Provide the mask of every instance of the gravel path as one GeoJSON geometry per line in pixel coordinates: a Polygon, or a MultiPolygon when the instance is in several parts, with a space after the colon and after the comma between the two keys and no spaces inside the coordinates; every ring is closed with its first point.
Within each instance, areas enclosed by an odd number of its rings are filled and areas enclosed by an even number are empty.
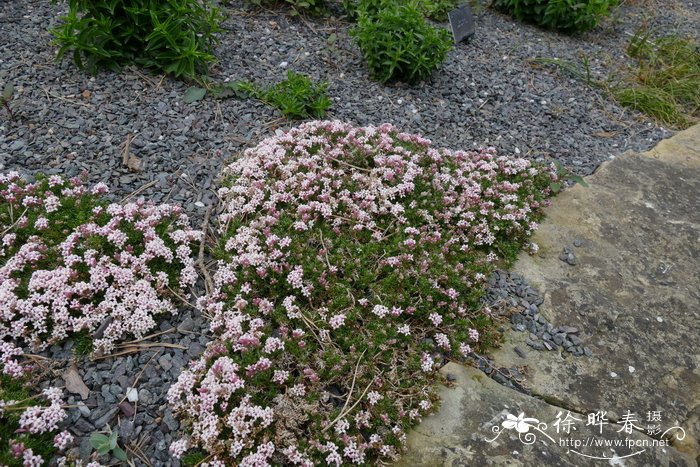
{"type": "MultiPolygon", "coordinates": [[[[213,73],[216,79],[248,79],[264,85],[278,82],[289,68],[328,81],[334,105],[327,116],[362,125],[390,122],[406,131],[420,133],[440,145],[459,150],[490,144],[506,154],[518,154],[537,159],[554,157],[579,174],[589,174],[602,162],[627,150],[644,151],[672,133],[636,113],[621,108],[585,85],[552,68],[533,66],[528,60],[539,57],[577,60],[586,55],[596,76],[608,76],[612,65],[624,62],[624,46],[646,13],[648,23],[698,38],[700,3],[642,0],[632,5],[623,5],[611,20],[587,36],[572,38],[521,25],[486,8],[476,12],[477,35],[470,43],[457,46],[434,77],[415,87],[400,85],[383,86],[369,80],[361,56],[347,32],[348,24],[335,19],[293,19],[273,11],[246,12],[234,1],[217,54],[220,60],[213,73]],[[334,45],[327,40],[333,32],[338,38],[334,45]]],[[[0,109],[0,171],[42,172],[72,176],[87,170],[92,182],[106,181],[117,198],[146,186],[139,194],[154,200],[182,203],[197,223],[215,199],[213,189],[224,161],[277,130],[293,126],[273,109],[255,100],[205,100],[186,105],[181,98],[188,85],[128,68],[122,75],[104,71],[92,79],[65,60],[57,65],[48,28],[57,24],[60,8],[45,0],[0,1],[0,83],[9,82],[16,86],[16,96],[11,104],[17,117],[11,122],[0,109]],[[131,153],[142,162],[139,171],[130,171],[123,163],[123,150],[128,140],[131,153]]],[[[160,348],[127,357],[79,363],[79,374],[91,391],[87,401],[76,396],[70,401],[86,405],[70,410],[71,431],[82,437],[107,424],[120,427],[121,439],[142,446],[143,455],[154,465],[179,465],[166,451],[177,425],[163,398],[182,365],[200,352],[206,342],[206,320],[189,309],[160,326],[161,331],[177,328],[153,340],[187,348],[160,348]],[[135,418],[117,405],[143,369],[137,385],[139,400],[135,418]]],[[[72,352],[72,343],[52,348],[49,355],[68,365],[72,352]]],[[[92,451],[85,436],[74,451],[84,458],[92,451]]],[[[526,314],[512,326],[539,324],[526,314]]]]}

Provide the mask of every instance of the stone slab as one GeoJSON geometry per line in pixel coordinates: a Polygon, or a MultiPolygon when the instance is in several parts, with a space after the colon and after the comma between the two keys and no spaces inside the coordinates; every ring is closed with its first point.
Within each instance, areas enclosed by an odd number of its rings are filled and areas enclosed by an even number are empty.
{"type": "Polygon", "coordinates": [[[538,310],[555,326],[568,325],[580,329],[579,336],[594,354],[590,357],[574,357],[563,351],[538,352],[526,346],[527,333],[508,331],[505,345],[493,354],[497,367],[523,367],[534,398],[498,385],[475,369],[456,367],[448,371],[460,375],[456,389],[442,389],[444,404],[440,412],[424,420],[409,438],[409,452],[400,465],[587,465],[588,459],[573,458],[560,447],[525,446],[515,437],[505,437],[500,444],[484,442],[489,427],[503,418],[505,412],[543,419],[558,410],[570,410],[584,418],[590,412],[605,411],[610,422],[616,422],[629,412],[639,419],[633,435],[646,438],[648,425],[681,426],[686,432],[682,441],[671,435],[672,448],[651,448],[642,455],[612,461],[590,460],[595,465],[698,465],[700,430],[700,124],[658,144],[653,150],[643,154],[625,154],[603,165],[587,180],[589,187],[574,186],[555,198],[533,240],[541,247],[537,256],[521,255],[514,269],[538,289],[545,301],[538,310]],[[577,260],[574,267],[558,259],[565,245],[573,249],[577,260]],[[647,420],[651,412],[660,412],[661,421],[652,423],[647,420]],[[515,347],[528,350],[525,359],[513,351],[515,347]]]}
{"type": "MultiPolygon", "coordinates": [[[[635,431],[630,434],[616,431],[621,427],[605,424],[600,434],[598,428],[588,430],[577,421],[578,430],[570,430],[570,435],[564,433],[564,425],[559,424],[560,434],[552,423],[562,409],[500,385],[476,369],[450,363],[440,371],[444,374],[451,373],[456,379],[451,387],[442,386],[440,392],[442,403],[439,411],[426,418],[408,436],[408,451],[396,465],[397,467],[520,466],[560,466],[565,467],[615,465],[684,466],[694,462],[686,455],[667,447],[635,448],[630,452],[624,445],[626,439],[641,443],[653,443],[651,439],[635,431]],[[510,414],[516,417],[521,413],[548,424],[541,432],[532,427],[520,436],[515,429],[505,429],[502,424],[510,414]],[[620,442],[623,447],[581,447],[567,446],[567,440],[588,440],[589,436],[601,441],[620,442]],[[584,454],[604,457],[623,456],[643,449],[645,450],[631,458],[615,461],[586,458],[584,454]],[[492,427],[500,428],[501,432],[496,441],[488,442],[497,436],[492,427]]],[[[575,413],[571,415],[585,421],[585,416],[575,413]]],[[[568,412],[564,411],[560,419],[564,420],[568,412]]]]}

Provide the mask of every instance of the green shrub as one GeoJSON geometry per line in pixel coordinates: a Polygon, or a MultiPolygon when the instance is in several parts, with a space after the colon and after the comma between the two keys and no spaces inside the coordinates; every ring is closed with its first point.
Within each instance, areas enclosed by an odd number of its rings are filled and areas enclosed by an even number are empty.
{"type": "Polygon", "coordinates": [[[436,28],[428,24],[422,14],[419,3],[411,1],[404,4],[393,2],[382,3],[377,11],[375,10],[377,3],[372,1],[362,1],[358,10],[358,22],[351,32],[360,48],[373,77],[382,83],[395,80],[416,83],[431,74],[445,58],[452,45],[451,35],[446,29],[436,28]]]}
{"type": "MultiPolygon", "coordinates": [[[[459,0],[418,0],[417,5],[424,16],[433,20],[443,22],[448,20],[448,12],[456,8],[459,4],[459,0]]],[[[388,4],[394,3],[390,0],[342,0],[342,5],[350,19],[357,21],[359,14],[361,8],[371,15],[376,15],[380,9],[388,4]]]]}
{"type": "Polygon", "coordinates": [[[247,3],[262,7],[262,6],[286,4],[290,6],[292,10],[291,15],[298,15],[303,13],[320,14],[324,9],[325,5],[323,0],[246,0],[247,3]]]}
{"type": "Polygon", "coordinates": [[[548,29],[553,29],[568,33],[582,32],[593,29],[603,17],[609,13],[610,8],[618,4],[617,0],[494,0],[493,6],[498,10],[514,17],[520,21],[533,23],[548,29]]]}
{"type": "Polygon", "coordinates": [[[79,68],[85,68],[93,75],[100,66],[115,69],[127,64],[135,64],[181,77],[192,78],[208,71],[208,63],[215,59],[212,50],[221,17],[218,9],[198,0],[68,0],[69,10],[62,25],[52,30],[56,44],[60,46],[57,59],[62,58],[67,52],[72,52],[74,61],[79,68]]]}
{"type": "Polygon", "coordinates": [[[421,5],[425,16],[435,21],[445,22],[448,21],[448,13],[459,6],[460,2],[459,0],[422,0],[421,5]]]}
{"type": "Polygon", "coordinates": [[[324,82],[314,84],[308,76],[289,71],[285,80],[265,90],[251,90],[254,96],[278,109],[287,117],[292,119],[314,117],[322,117],[330,106],[331,102],[327,94],[328,83],[324,82]]]}

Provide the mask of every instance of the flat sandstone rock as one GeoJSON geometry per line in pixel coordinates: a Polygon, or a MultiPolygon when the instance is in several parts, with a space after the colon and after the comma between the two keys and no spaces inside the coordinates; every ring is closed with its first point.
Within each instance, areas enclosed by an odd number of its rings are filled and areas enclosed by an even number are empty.
{"type": "MultiPolygon", "coordinates": [[[[460,376],[455,389],[443,389],[444,404],[440,412],[424,420],[410,436],[409,453],[401,465],[587,465],[696,465],[700,457],[700,262],[700,125],[694,126],[643,154],[626,154],[602,165],[587,181],[590,187],[575,186],[556,197],[534,239],[541,251],[535,256],[521,255],[514,269],[546,298],[539,312],[555,326],[570,325],[580,330],[578,336],[592,352],[591,357],[575,357],[563,351],[536,351],[525,345],[528,334],[509,331],[504,346],[493,354],[497,367],[527,366],[527,385],[540,400],[499,385],[475,369],[452,366],[449,371],[460,376]],[[645,439],[660,438],[663,431],[678,425],[685,430],[685,438],[677,428],[666,433],[672,447],[651,446],[637,449],[586,448],[585,454],[610,457],[614,450],[617,458],[644,449],[643,453],[609,461],[594,460],[572,452],[558,443],[543,444],[541,434],[533,445],[522,444],[515,430],[506,430],[492,444],[490,427],[501,423],[509,413],[553,422],[557,411],[569,412],[581,420],[575,436],[579,439],[645,439]],[[586,426],[588,413],[604,412],[609,423],[600,434],[596,425],[586,426]],[[560,254],[566,246],[576,254],[575,266],[561,260],[560,254]],[[625,416],[635,419],[633,433],[620,432],[625,416]],[[512,349],[528,349],[524,359],[512,349]]],[[[552,425],[546,432],[554,438],[552,425]]]]}

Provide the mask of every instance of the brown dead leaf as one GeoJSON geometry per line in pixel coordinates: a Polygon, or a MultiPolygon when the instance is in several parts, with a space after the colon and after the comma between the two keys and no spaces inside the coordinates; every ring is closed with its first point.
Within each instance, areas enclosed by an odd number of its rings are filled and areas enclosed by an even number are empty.
{"type": "Polygon", "coordinates": [[[82,95],[83,100],[88,101],[90,100],[92,92],[87,89],[83,91],[81,95],[82,95]]]}
{"type": "Polygon", "coordinates": [[[132,172],[140,172],[142,168],[142,159],[139,158],[130,153],[126,156],[126,167],[132,172]]]}
{"type": "Polygon", "coordinates": [[[142,167],[142,160],[130,152],[131,143],[135,135],[129,134],[126,140],[123,144],[122,149],[122,161],[123,165],[127,167],[131,172],[137,172],[141,171],[142,167]]]}
{"type": "Polygon", "coordinates": [[[72,364],[63,374],[62,376],[65,382],[66,389],[71,393],[75,394],[79,394],[83,400],[87,399],[89,395],[89,388],[85,384],[79,374],[76,365],[72,364]]]}

